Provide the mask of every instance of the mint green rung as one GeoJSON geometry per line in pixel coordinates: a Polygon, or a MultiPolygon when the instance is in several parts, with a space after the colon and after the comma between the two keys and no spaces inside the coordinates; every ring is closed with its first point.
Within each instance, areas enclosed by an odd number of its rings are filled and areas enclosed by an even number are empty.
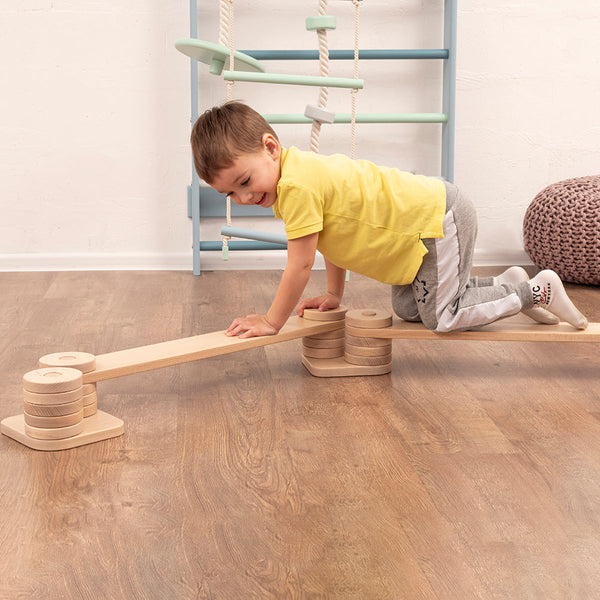
{"type": "Polygon", "coordinates": [[[224,80],[233,81],[279,84],[300,85],[361,89],[364,87],[364,80],[351,78],[342,78],[311,76],[294,75],[288,74],[256,73],[236,71],[223,71],[224,80]]]}
{"type": "Polygon", "coordinates": [[[337,25],[336,21],[336,17],[331,15],[317,15],[317,16],[306,17],[306,30],[310,31],[322,29],[335,30],[337,25]]]}
{"type": "MultiPolygon", "coordinates": [[[[356,123],[447,123],[447,115],[443,113],[358,113],[356,116],[356,123]]],[[[263,116],[270,124],[307,124],[312,123],[312,119],[305,117],[302,113],[293,114],[289,113],[285,114],[263,114],[263,116]]],[[[351,114],[347,113],[335,113],[334,124],[351,123],[351,114]]]]}

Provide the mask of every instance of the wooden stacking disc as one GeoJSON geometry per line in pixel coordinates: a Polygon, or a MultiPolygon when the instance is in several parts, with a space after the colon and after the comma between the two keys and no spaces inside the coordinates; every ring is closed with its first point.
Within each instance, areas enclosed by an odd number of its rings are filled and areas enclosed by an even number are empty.
{"type": "Polygon", "coordinates": [[[388,344],[384,346],[358,346],[347,344],[345,346],[345,352],[352,355],[357,356],[381,356],[391,354],[392,350],[391,339],[388,344]]]}
{"type": "Polygon", "coordinates": [[[337,308],[325,311],[321,311],[317,309],[304,309],[303,317],[310,320],[325,321],[332,321],[343,320],[347,312],[347,308],[341,306],[337,308]]]}
{"type": "Polygon", "coordinates": [[[65,427],[51,428],[45,428],[33,427],[25,423],[24,428],[27,435],[36,439],[50,440],[65,439],[80,434],[84,428],[84,419],[74,425],[65,427]]]}
{"type": "Polygon", "coordinates": [[[66,392],[48,393],[41,393],[31,392],[25,389],[23,391],[23,396],[24,400],[33,404],[48,405],[68,404],[79,400],[82,396],[82,387],[77,388],[66,392]]]}
{"type": "Polygon", "coordinates": [[[23,385],[24,389],[30,392],[45,394],[52,394],[69,391],[82,387],[83,383],[83,379],[81,371],[72,368],[64,367],[50,367],[37,369],[26,373],[23,377],[23,385]]]}
{"type": "Polygon", "coordinates": [[[303,339],[303,347],[320,348],[343,348],[345,343],[344,337],[328,339],[316,339],[307,337],[303,339]]]}
{"type": "Polygon", "coordinates": [[[60,416],[41,416],[31,415],[25,411],[24,416],[25,423],[33,427],[42,428],[61,428],[77,424],[84,418],[84,411],[82,406],[78,412],[60,416]]]}
{"type": "Polygon", "coordinates": [[[367,346],[371,347],[382,346],[386,346],[390,343],[391,339],[381,338],[377,338],[361,337],[352,335],[346,332],[345,338],[346,344],[354,346],[367,346]]]}
{"type": "Polygon", "coordinates": [[[61,416],[75,413],[83,409],[82,399],[81,399],[65,404],[37,404],[31,403],[25,400],[23,404],[24,408],[24,412],[34,416],[45,416],[49,417],[56,416],[61,416]]]}
{"type": "Polygon", "coordinates": [[[391,363],[392,359],[392,355],[391,352],[387,354],[380,356],[371,357],[367,356],[359,356],[345,352],[344,357],[346,362],[357,365],[372,366],[386,365],[391,363]]]}
{"type": "Polygon", "coordinates": [[[340,357],[344,355],[344,346],[336,348],[317,348],[303,347],[303,355],[308,357],[317,358],[331,358],[340,357]]]}
{"type": "Polygon", "coordinates": [[[344,328],[340,328],[335,330],[318,334],[313,335],[304,337],[303,339],[322,339],[320,340],[329,339],[333,339],[344,338],[345,334],[344,328]]]}
{"type": "Polygon", "coordinates": [[[83,395],[87,395],[93,393],[91,392],[95,392],[97,388],[96,383],[84,383],[83,386],[83,395]]]}
{"type": "Polygon", "coordinates": [[[359,309],[347,312],[346,317],[346,324],[352,326],[362,328],[377,328],[388,327],[392,325],[392,316],[390,312],[374,309],[359,309]]]}
{"type": "Polygon", "coordinates": [[[69,367],[77,369],[83,373],[87,373],[95,370],[96,360],[93,354],[82,352],[58,352],[60,353],[47,354],[39,359],[39,367],[69,367]]]}
{"type": "Polygon", "coordinates": [[[87,418],[97,413],[97,402],[94,402],[90,404],[83,407],[83,414],[84,418],[87,418]]]}
{"type": "Polygon", "coordinates": [[[93,392],[82,396],[82,402],[84,407],[93,403],[97,403],[97,392],[93,392]]]}

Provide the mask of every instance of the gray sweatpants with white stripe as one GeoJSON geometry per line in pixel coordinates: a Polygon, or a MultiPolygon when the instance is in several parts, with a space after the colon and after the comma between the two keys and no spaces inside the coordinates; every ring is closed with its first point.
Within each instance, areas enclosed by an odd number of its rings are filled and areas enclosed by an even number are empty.
{"type": "Polygon", "coordinates": [[[481,278],[470,276],[473,254],[477,233],[477,220],[475,210],[470,201],[464,197],[456,186],[446,182],[446,212],[443,224],[444,238],[422,239],[428,251],[412,285],[392,285],[392,304],[394,311],[400,318],[410,321],[422,321],[427,328],[434,331],[445,332],[471,329],[517,313],[532,302],[527,296],[527,286],[506,284],[495,286],[492,277],[481,278]]]}

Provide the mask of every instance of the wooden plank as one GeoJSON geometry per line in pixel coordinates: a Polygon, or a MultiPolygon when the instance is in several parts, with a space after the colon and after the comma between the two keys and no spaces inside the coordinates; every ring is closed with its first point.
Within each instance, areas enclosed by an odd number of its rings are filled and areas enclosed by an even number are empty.
{"type": "Polygon", "coordinates": [[[470,340],[489,341],[552,342],[600,342],[600,323],[589,323],[588,328],[584,330],[578,330],[567,323],[561,323],[557,325],[545,325],[502,320],[476,330],[446,333],[438,333],[427,329],[420,323],[397,321],[390,327],[378,329],[371,329],[346,326],[346,332],[354,336],[361,337],[400,339],[470,340]]]}
{"type": "Polygon", "coordinates": [[[292,316],[277,335],[256,337],[244,339],[227,336],[224,331],[220,331],[104,354],[96,355],[96,369],[83,375],[83,383],[90,383],[202,359],[208,358],[273,344],[335,330],[344,327],[344,321],[315,321],[292,316]]]}

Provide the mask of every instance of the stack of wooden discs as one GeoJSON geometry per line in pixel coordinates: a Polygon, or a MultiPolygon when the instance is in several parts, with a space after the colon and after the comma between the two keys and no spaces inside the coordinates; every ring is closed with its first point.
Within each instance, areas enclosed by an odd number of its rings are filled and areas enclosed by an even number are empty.
{"type": "Polygon", "coordinates": [[[23,376],[24,399],[24,423],[25,433],[32,438],[47,440],[54,440],[72,437],[82,432],[84,426],[82,373],[77,369],[61,367],[51,367],[30,371],[23,376]]]}
{"type": "MultiPolygon", "coordinates": [[[[340,329],[303,338],[303,355],[312,358],[335,358],[344,356],[344,330],[342,326],[340,329]]],[[[316,309],[304,309],[304,318],[317,321],[336,321],[344,319],[347,309],[343,307],[326,311],[320,311],[316,309]]]]}
{"type": "MultiPolygon", "coordinates": [[[[345,358],[346,362],[357,365],[370,366],[391,366],[392,358],[392,339],[372,338],[349,334],[347,329],[345,339],[345,358]]],[[[389,312],[371,309],[350,310],[346,315],[346,327],[362,329],[377,329],[392,326],[392,316],[389,312]]]]}
{"type": "MultiPolygon", "coordinates": [[[[95,370],[96,364],[95,355],[83,352],[61,352],[45,355],[39,359],[39,366],[43,368],[48,367],[67,367],[76,369],[85,374],[95,370]]],[[[83,384],[82,399],[84,418],[91,416],[97,412],[97,392],[95,383],[83,384]]]]}

